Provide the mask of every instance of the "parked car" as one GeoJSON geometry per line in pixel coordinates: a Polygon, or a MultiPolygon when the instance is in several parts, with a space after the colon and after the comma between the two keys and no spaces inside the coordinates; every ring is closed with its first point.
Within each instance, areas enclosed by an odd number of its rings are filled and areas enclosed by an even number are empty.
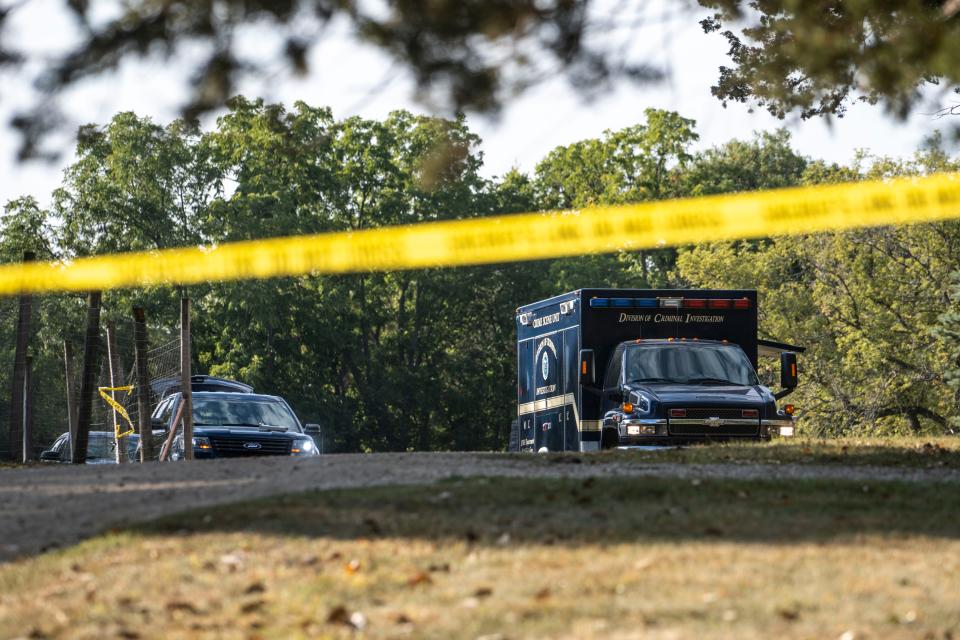
{"type": "MultiPolygon", "coordinates": [[[[319,435],[319,425],[302,425],[286,401],[282,397],[250,393],[208,392],[194,392],[192,396],[193,412],[193,451],[195,459],[270,455],[281,456],[314,456],[320,454],[312,435],[319,435]]],[[[161,401],[152,415],[153,430],[171,430],[183,395],[178,392],[161,401]]],[[[182,434],[178,434],[172,442],[170,459],[178,460],[184,458],[184,446],[182,434]]]]}
{"type": "MultiPolygon", "coordinates": [[[[116,464],[116,451],[114,435],[113,431],[91,431],[88,435],[88,442],[86,464],[116,464]]],[[[40,456],[40,462],[48,462],[69,463],[71,458],[70,433],[66,432],[60,435],[50,448],[42,452],[40,456]]],[[[128,459],[133,460],[137,454],[139,437],[136,433],[122,439],[127,447],[128,459]]]]}
{"type": "MultiPolygon", "coordinates": [[[[253,387],[242,382],[206,375],[191,376],[191,392],[205,392],[210,391],[240,393],[253,393],[253,387]]],[[[152,391],[155,396],[163,399],[181,390],[181,382],[179,377],[172,377],[159,379],[151,382],[152,391]]]]}

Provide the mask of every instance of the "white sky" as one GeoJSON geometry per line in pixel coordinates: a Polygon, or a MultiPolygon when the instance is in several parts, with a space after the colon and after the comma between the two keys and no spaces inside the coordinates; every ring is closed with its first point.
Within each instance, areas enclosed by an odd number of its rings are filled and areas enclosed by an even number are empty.
{"type": "MultiPolygon", "coordinates": [[[[625,82],[588,100],[576,94],[562,78],[550,79],[510,102],[498,120],[468,114],[468,125],[482,137],[486,176],[500,175],[513,166],[529,172],[550,149],[642,121],[644,108],[671,109],[697,121],[701,149],[735,138],[749,138],[753,132],[785,126],[792,132],[795,147],[809,156],[840,162],[849,161],[857,149],[865,148],[882,155],[908,156],[925,137],[940,128],[946,140],[957,119],[937,119],[917,113],[904,123],[885,116],[879,106],[852,104],[846,117],[832,121],[780,121],[761,111],[753,113],[744,105],[723,106],[709,93],[720,64],[727,64],[725,39],[716,34],[703,34],[698,24],[702,11],[690,10],[660,25],[628,34],[625,44],[633,58],[669,64],[671,75],[664,84],[636,86],[625,82]]],[[[50,193],[59,183],[62,170],[72,159],[72,137],[76,125],[89,122],[104,123],[117,111],[131,110],[165,124],[173,119],[187,92],[176,60],[125,63],[119,72],[85,83],[65,96],[63,104],[73,123],[51,142],[62,155],[56,162],[16,163],[17,134],[6,126],[0,127],[0,203],[22,195],[33,195],[42,203],[49,203],[50,193]]],[[[336,24],[311,57],[311,74],[306,78],[292,78],[282,67],[267,78],[252,79],[239,89],[242,94],[290,104],[296,100],[331,107],[337,117],[356,115],[379,119],[397,107],[425,113],[430,110],[415,101],[409,74],[376,49],[355,43],[344,24],[336,24]]],[[[64,15],[62,0],[34,0],[16,13],[4,36],[42,56],[69,46],[75,37],[74,27],[64,15]]],[[[0,123],[6,124],[14,108],[28,104],[33,94],[24,78],[0,75],[0,123]]],[[[266,27],[255,27],[244,39],[244,52],[267,60],[281,43],[266,27]]],[[[663,0],[643,6],[653,16],[678,0],[663,0]]],[[[935,98],[931,92],[931,106],[917,111],[933,111],[935,98]]]]}

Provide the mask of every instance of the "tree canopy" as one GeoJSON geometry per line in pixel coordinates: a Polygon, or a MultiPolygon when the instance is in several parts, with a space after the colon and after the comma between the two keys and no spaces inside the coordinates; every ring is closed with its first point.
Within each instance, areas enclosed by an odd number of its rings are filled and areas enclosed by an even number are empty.
{"type": "MultiPolygon", "coordinates": [[[[516,96],[545,79],[562,76],[584,95],[619,81],[658,81],[668,70],[625,52],[641,29],[655,27],[662,16],[652,15],[646,3],[601,3],[582,0],[437,0],[427,3],[402,0],[385,3],[349,0],[239,0],[165,1],[134,0],[110,6],[100,2],[65,0],[49,9],[78,27],[79,43],[60,54],[31,55],[10,25],[27,3],[13,3],[0,10],[0,70],[20,68],[34,79],[42,97],[18,113],[12,123],[22,134],[21,158],[40,153],[45,134],[61,122],[56,96],[85,79],[114,71],[126,60],[159,56],[179,64],[190,93],[181,111],[186,121],[224,105],[245,76],[281,69],[302,75],[311,72],[313,50],[339,25],[346,25],[357,41],[384,52],[413,77],[419,97],[451,114],[468,110],[493,114],[516,96]],[[276,52],[253,56],[244,52],[244,38],[259,30],[277,40],[276,52]]],[[[903,117],[916,107],[924,84],[939,84],[946,94],[960,86],[960,4],[955,0],[833,0],[825,3],[800,0],[699,0],[700,5],[714,13],[701,21],[704,31],[721,34],[728,41],[730,62],[721,64],[713,92],[721,101],[753,103],[775,115],[842,116],[852,100],[876,103],[903,117]]],[[[702,12],[685,0],[675,0],[664,7],[696,20],[702,12]]]]}
{"type": "Polygon", "coordinates": [[[700,4],[717,12],[700,23],[706,32],[721,32],[728,42],[732,66],[723,65],[712,93],[722,100],[757,104],[779,118],[794,112],[803,117],[843,115],[852,100],[883,104],[889,111],[904,118],[917,104],[924,84],[940,84],[946,92],[960,87],[960,3],[954,0],[832,0],[824,3],[801,0],[699,0],[700,4]]]}

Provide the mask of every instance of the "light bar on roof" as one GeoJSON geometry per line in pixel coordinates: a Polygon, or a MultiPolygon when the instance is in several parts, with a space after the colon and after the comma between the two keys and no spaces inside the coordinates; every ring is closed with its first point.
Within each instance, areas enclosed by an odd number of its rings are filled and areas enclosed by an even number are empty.
{"type": "Polygon", "coordinates": [[[736,299],[722,298],[709,299],[701,298],[664,297],[660,298],[593,298],[588,302],[591,308],[659,308],[712,309],[717,310],[730,309],[745,310],[751,308],[751,300],[747,298],[736,299]]]}

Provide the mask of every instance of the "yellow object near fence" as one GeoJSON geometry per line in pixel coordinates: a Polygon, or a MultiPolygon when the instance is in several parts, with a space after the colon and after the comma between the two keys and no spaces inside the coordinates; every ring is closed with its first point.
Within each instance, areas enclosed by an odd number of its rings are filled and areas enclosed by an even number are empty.
{"type": "Polygon", "coordinates": [[[130,429],[125,432],[121,432],[119,422],[115,430],[115,436],[117,439],[128,436],[136,432],[126,409],[111,396],[106,392],[111,392],[122,391],[129,392],[134,389],[133,385],[127,385],[116,387],[98,387],[99,394],[127,423],[130,429]]]}
{"type": "Polygon", "coordinates": [[[960,217],[960,174],[940,174],[926,177],[795,188],[540,213],[519,214],[314,235],[235,242],[214,247],[196,247],[110,255],[50,263],[30,263],[0,267],[0,295],[34,292],[99,290],[175,283],[181,284],[269,277],[460,266],[540,259],[713,241],[790,235],[882,225],[928,222],[960,217]]]}

